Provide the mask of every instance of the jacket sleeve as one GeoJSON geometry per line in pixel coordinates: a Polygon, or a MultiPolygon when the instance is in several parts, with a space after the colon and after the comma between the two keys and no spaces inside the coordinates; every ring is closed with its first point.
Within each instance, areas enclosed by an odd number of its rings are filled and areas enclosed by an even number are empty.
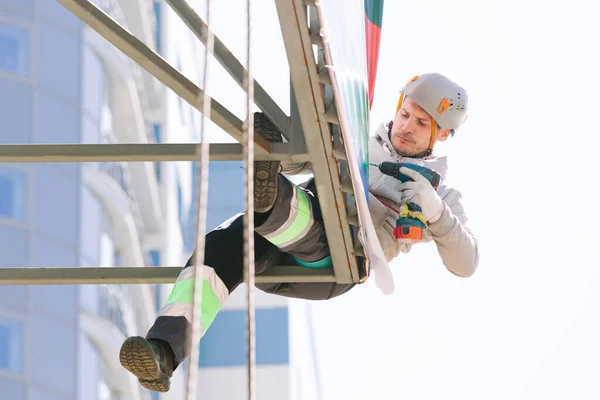
{"type": "Polygon", "coordinates": [[[281,165],[282,169],[281,173],[285,175],[297,175],[308,174],[312,173],[312,162],[282,162],[281,165]]]}
{"type": "Polygon", "coordinates": [[[442,215],[436,222],[429,225],[428,229],[437,247],[440,256],[447,269],[452,273],[460,277],[469,277],[473,275],[478,267],[479,259],[479,245],[474,235],[467,226],[467,216],[465,212],[461,201],[462,195],[457,189],[450,189],[447,194],[443,197],[444,203],[444,209],[442,215]]]}

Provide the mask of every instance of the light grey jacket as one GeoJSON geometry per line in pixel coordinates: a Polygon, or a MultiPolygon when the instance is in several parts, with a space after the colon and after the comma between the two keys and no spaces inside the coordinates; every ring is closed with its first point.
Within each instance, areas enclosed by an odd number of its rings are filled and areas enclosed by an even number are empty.
{"type": "MultiPolygon", "coordinates": [[[[434,223],[429,224],[423,235],[423,242],[435,242],[443,263],[450,272],[461,277],[469,277],[475,272],[479,261],[479,248],[476,238],[467,226],[467,217],[461,202],[461,192],[444,184],[447,168],[447,157],[430,156],[424,159],[411,158],[400,156],[394,149],[389,140],[387,127],[382,123],[369,138],[369,162],[376,164],[386,161],[409,163],[417,164],[435,170],[443,177],[438,192],[444,203],[444,210],[440,218],[434,223]]],[[[393,236],[393,230],[396,224],[398,213],[382,203],[379,198],[394,208],[399,210],[400,194],[395,188],[400,182],[394,178],[383,174],[375,166],[369,166],[369,207],[375,230],[388,263],[402,252],[409,252],[413,245],[399,244],[393,236]]],[[[292,175],[310,172],[310,163],[283,165],[283,174],[292,175]]]]}
{"type": "MultiPolygon", "coordinates": [[[[369,162],[376,164],[387,161],[417,164],[437,171],[443,178],[437,192],[444,202],[444,210],[440,218],[434,223],[429,224],[423,235],[423,242],[429,242],[433,241],[436,245],[440,256],[447,269],[454,274],[461,277],[469,277],[475,272],[479,261],[479,248],[477,240],[467,226],[467,216],[461,202],[462,194],[456,189],[448,186],[444,183],[447,171],[447,157],[430,156],[424,159],[411,158],[400,156],[394,149],[389,139],[387,127],[382,123],[369,139],[369,162]]],[[[377,197],[398,210],[399,205],[400,193],[394,189],[399,183],[395,178],[382,174],[375,166],[370,166],[369,173],[369,207],[372,219],[380,242],[387,260],[389,261],[398,256],[400,252],[408,252],[412,246],[398,244],[393,236],[393,229],[396,223],[397,213],[380,202],[377,197]]]]}

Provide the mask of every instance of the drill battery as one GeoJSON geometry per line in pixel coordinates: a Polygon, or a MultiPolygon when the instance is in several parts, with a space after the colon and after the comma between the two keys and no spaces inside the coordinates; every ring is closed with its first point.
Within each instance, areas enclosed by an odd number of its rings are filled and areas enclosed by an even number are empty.
{"type": "MultiPolygon", "coordinates": [[[[423,232],[427,227],[427,222],[422,214],[422,210],[420,206],[412,202],[410,203],[401,205],[399,216],[396,222],[396,226],[394,230],[394,236],[399,243],[411,243],[420,242],[423,236],[423,232]]],[[[435,171],[425,167],[410,163],[398,163],[386,161],[378,165],[374,164],[382,173],[393,177],[401,182],[405,182],[413,179],[401,173],[399,169],[406,167],[418,172],[428,180],[436,191],[441,183],[441,175],[435,171]]]]}

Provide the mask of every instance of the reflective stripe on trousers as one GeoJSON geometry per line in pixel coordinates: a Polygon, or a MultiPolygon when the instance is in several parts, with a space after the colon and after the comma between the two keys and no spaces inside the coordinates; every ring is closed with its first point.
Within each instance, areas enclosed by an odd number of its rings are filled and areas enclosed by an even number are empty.
{"type": "MultiPolygon", "coordinates": [[[[202,280],[201,319],[201,331],[203,335],[211,324],[229,295],[229,291],[212,267],[203,266],[204,275],[202,280]]],[[[183,268],[165,304],[159,312],[158,316],[184,316],[188,322],[191,323],[193,296],[193,290],[195,271],[193,267],[183,268]]]]}
{"type": "MultiPolygon", "coordinates": [[[[329,257],[329,252],[318,201],[313,193],[296,186],[281,175],[279,181],[278,197],[271,212],[262,224],[257,224],[255,238],[256,274],[261,274],[282,263],[289,254],[309,263],[329,257]]],[[[206,332],[228,297],[243,281],[243,214],[231,218],[206,235],[205,271],[201,311],[202,335],[206,332]]],[[[188,357],[191,350],[189,332],[192,301],[193,270],[190,259],[178,278],[169,298],[147,334],[146,338],[163,340],[169,344],[175,355],[175,368],[188,357]]],[[[339,284],[332,282],[318,282],[316,283],[284,283],[256,284],[260,289],[268,293],[295,298],[318,300],[323,300],[339,296],[352,288],[355,284],[339,284]]]]}
{"type": "Polygon", "coordinates": [[[325,232],[318,203],[315,197],[280,174],[278,184],[278,197],[267,220],[255,229],[255,231],[281,250],[307,262],[319,261],[329,256],[329,251],[325,232]]]}

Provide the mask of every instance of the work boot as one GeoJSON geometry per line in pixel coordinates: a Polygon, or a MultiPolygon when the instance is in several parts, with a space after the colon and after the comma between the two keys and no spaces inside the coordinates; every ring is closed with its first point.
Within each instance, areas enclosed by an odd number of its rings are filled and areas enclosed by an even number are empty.
{"type": "Polygon", "coordinates": [[[120,361],[124,368],[128,370],[138,378],[141,385],[148,390],[159,392],[167,392],[170,388],[170,382],[173,371],[173,354],[169,346],[166,342],[158,341],[137,336],[126,339],[121,348],[120,353],[120,361]]]}
{"type": "MultiPolygon", "coordinates": [[[[254,211],[260,213],[267,213],[273,206],[277,197],[278,185],[278,175],[280,171],[280,161],[254,161],[254,211]]],[[[264,114],[258,112],[254,114],[254,133],[272,142],[283,142],[282,135],[276,127],[268,120],[264,114]]]]}

